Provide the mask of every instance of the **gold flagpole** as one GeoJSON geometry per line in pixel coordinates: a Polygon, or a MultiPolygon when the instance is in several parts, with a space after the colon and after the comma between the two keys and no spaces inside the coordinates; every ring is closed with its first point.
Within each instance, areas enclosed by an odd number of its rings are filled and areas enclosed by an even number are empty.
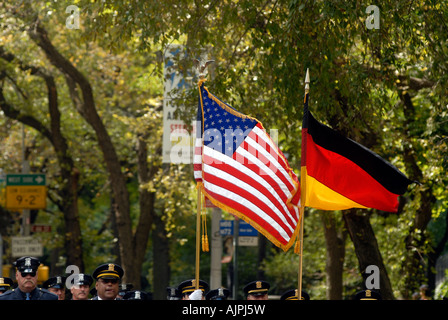
{"type": "MultiPolygon", "coordinates": [[[[202,201],[201,187],[199,183],[197,186],[197,209],[196,232],[196,252],[195,275],[195,289],[198,290],[199,288],[199,277],[200,261],[201,239],[201,220],[202,206],[201,199],[202,201]]],[[[209,60],[202,64],[200,60],[194,58],[193,62],[198,72],[199,76],[199,84],[205,79],[205,71],[207,67],[210,63],[214,62],[214,60],[209,60]]],[[[201,94],[201,92],[198,93],[201,94]]],[[[202,132],[202,127],[201,130],[202,132]]]]}
{"type": "Polygon", "coordinates": [[[196,232],[196,255],[195,276],[195,290],[199,289],[199,278],[200,258],[200,244],[201,234],[200,229],[201,223],[200,225],[201,207],[201,189],[199,185],[197,187],[197,211],[196,232]]]}
{"type": "MultiPolygon", "coordinates": [[[[300,250],[298,280],[298,299],[301,300],[302,296],[302,276],[303,254],[303,242],[304,220],[305,209],[306,193],[306,179],[305,177],[306,173],[303,169],[301,172],[301,204],[300,209],[301,217],[300,221],[299,244],[300,250]]],[[[305,94],[304,103],[306,102],[307,96],[309,92],[309,85],[310,81],[309,74],[309,70],[307,67],[305,82],[305,94]]],[[[302,149],[304,142],[302,140],[302,149]]]]}

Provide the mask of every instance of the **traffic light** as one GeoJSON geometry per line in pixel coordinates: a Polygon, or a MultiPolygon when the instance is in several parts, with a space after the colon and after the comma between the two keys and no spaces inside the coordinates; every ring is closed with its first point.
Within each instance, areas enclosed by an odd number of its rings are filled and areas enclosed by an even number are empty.
{"type": "Polygon", "coordinates": [[[48,280],[49,276],[49,267],[42,264],[40,264],[40,265],[38,268],[38,277],[37,281],[40,286],[41,284],[47,280],[48,280]]]}
{"type": "Polygon", "coordinates": [[[3,265],[2,269],[2,273],[3,277],[7,277],[11,278],[11,271],[12,265],[10,264],[7,264],[3,265]]]}

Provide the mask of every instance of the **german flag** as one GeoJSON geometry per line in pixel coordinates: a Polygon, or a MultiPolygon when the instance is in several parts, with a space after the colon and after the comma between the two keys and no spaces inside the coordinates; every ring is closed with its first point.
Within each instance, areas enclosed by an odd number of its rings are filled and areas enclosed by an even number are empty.
{"type": "Polygon", "coordinates": [[[398,212],[398,196],[404,194],[409,184],[413,183],[402,172],[373,152],[356,142],[345,137],[328,127],[320,123],[313,117],[308,108],[308,92],[305,96],[302,132],[301,175],[302,200],[305,206],[323,210],[342,210],[352,208],[372,208],[389,212],[398,212]]]}

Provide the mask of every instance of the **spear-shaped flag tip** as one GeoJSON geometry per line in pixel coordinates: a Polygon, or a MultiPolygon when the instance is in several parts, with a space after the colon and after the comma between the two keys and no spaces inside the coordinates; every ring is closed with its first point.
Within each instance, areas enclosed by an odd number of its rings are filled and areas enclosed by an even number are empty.
{"type": "Polygon", "coordinates": [[[309,90],[310,77],[309,76],[309,68],[307,68],[305,80],[305,90],[309,90]]]}

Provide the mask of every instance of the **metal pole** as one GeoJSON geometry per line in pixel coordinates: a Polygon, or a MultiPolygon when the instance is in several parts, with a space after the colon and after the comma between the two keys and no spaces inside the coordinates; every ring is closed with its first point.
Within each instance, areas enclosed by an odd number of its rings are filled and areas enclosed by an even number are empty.
{"type": "MultiPolygon", "coordinates": [[[[300,224],[300,231],[299,238],[300,252],[298,276],[298,290],[297,294],[300,301],[302,297],[302,280],[303,258],[303,243],[304,221],[306,198],[306,180],[304,177],[304,172],[301,172],[301,204],[300,211],[301,215],[300,224]]],[[[305,82],[305,102],[307,97],[306,97],[309,92],[309,87],[310,79],[309,74],[309,70],[307,67],[305,82]]],[[[303,145],[303,140],[302,143],[303,145]]]]}
{"type": "Polygon", "coordinates": [[[238,299],[238,248],[239,228],[239,218],[235,218],[234,223],[234,231],[233,244],[234,250],[233,269],[233,275],[234,279],[233,280],[233,299],[236,300],[238,299]]]}
{"type": "Polygon", "coordinates": [[[216,207],[212,209],[211,238],[211,260],[210,283],[210,288],[214,289],[218,288],[222,286],[222,266],[221,262],[222,254],[222,238],[220,234],[220,228],[219,224],[221,217],[221,209],[216,207]]]}
{"type": "Polygon", "coordinates": [[[199,288],[199,279],[200,259],[200,242],[201,236],[200,229],[201,223],[200,225],[201,205],[201,192],[200,188],[197,188],[197,211],[196,232],[196,255],[195,276],[195,289],[198,290],[199,288]]]}
{"type": "MultiPolygon", "coordinates": [[[[30,210],[28,209],[22,209],[22,235],[25,236],[29,236],[30,234],[30,210]]],[[[25,154],[25,131],[24,124],[22,124],[22,172],[23,174],[27,174],[30,172],[30,168],[29,163],[26,159],[25,154]]]]}

